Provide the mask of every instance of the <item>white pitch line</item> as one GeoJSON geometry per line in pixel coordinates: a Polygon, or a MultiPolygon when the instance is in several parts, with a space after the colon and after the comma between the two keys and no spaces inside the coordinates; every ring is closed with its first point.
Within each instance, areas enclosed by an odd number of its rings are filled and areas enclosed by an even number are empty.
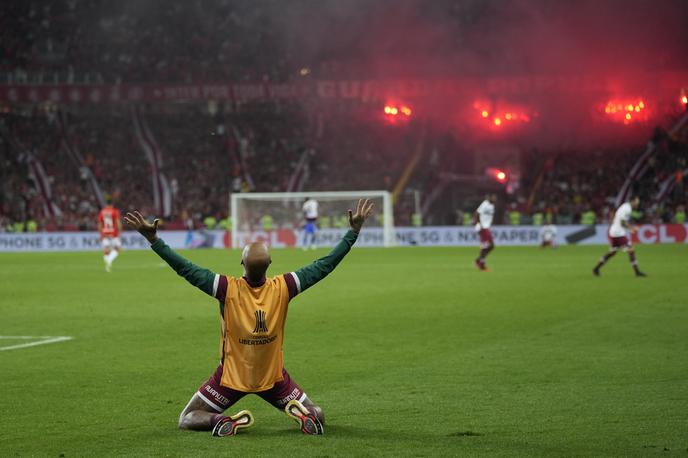
{"type": "Polygon", "coordinates": [[[19,340],[38,339],[42,339],[27,343],[8,346],[4,347],[0,347],[0,351],[4,351],[24,348],[67,341],[74,338],[70,336],[0,336],[0,339],[15,339],[19,340]]]}
{"type": "Polygon", "coordinates": [[[49,339],[57,336],[4,336],[0,335],[0,339],[9,339],[18,340],[37,339],[49,339]]]}

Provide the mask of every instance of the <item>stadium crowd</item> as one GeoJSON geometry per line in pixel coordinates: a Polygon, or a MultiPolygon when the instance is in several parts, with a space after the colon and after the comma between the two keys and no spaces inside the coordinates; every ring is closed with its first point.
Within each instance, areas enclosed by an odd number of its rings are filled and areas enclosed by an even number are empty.
{"type": "MultiPolygon", "coordinates": [[[[398,17],[389,17],[385,1],[364,9],[358,2],[322,2],[317,10],[310,1],[293,1],[288,10],[277,0],[256,3],[248,0],[110,2],[103,0],[9,1],[0,12],[0,77],[6,84],[41,83],[171,83],[241,81],[283,81],[300,77],[373,78],[388,72],[395,77],[423,76],[422,69],[435,69],[429,61],[442,62],[443,76],[455,69],[469,69],[476,74],[539,70],[532,61],[501,52],[500,39],[521,37],[523,31],[511,29],[509,15],[496,15],[494,10],[508,8],[497,2],[447,0],[399,5],[398,17]],[[431,29],[436,36],[428,42],[415,39],[431,29]],[[409,17],[420,25],[407,31],[409,17]],[[504,34],[482,33],[486,30],[501,30],[504,34]],[[370,19],[384,16],[383,24],[370,19]]],[[[173,206],[166,216],[173,226],[186,227],[226,219],[229,192],[322,190],[393,189],[419,147],[423,152],[399,196],[395,210],[396,224],[470,224],[481,193],[477,192],[452,201],[452,209],[437,210],[447,203],[438,195],[446,173],[465,174],[457,158],[464,153],[458,140],[445,132],[424,133],[417,123],[392,128],[346,107],[324,113],[296,102],[254,102],[247,106],[161,105],[147,107],[145,119],[162,150],[161,172],[169,183],[173,206]],[[411,193],[437,201],[418,213],[411,193]]],[[[6,107],[1,117],[0,230],[92,229],[99,201],[94,182],[121,207],[153,212],[151,167],[134,133],[132,114],[126,106],[109,106],[102,110],[67,108],[64,131],[54,107],[6,107]],[[54,207],[45,204],[45,186],[36,177],[36,163],[43,167],[54,207]],[[81,162],[66,151],[65,143],[79,153],[81,162]]],[[[613,211],[614,200],[640,150],[615,150],[524,153],[523,175],[500,195],[497,221],[506,224],[606,222],[613,211]]],[[[659,147],[643,177],[632,190],[642,195],[642,220],[650,222],[681,222],[685,217],[686,142],[658,136],[659,147]],[[668,177],[676,177],[670,192],[662,195],[661,188],[668,177]]],[[[649,69],[671,68],[676,62],[654,51],[641,57],[649,69]]],[[[556,16],[567,8],[543,8],[540,14],[556,16]]],[[[563,67],[574,58],[556,62],[563,67]]]]}
{"type": "MultiPolygon", "coordinates": [[[[332,2],[292,1],[286,9],[280,0],[212,0],[112,2],[106,0],[4,1],[0,17],[0,78],[9,83],[106,83],[260,81],[281,81],[308,76],[338,78],[430,76],[438,71],[474,74],[534,71],[551,72],[554,65],[559,69],[580,71],[573,56],[560,53],[555,46],[545,60],[534,59],[527,44],[532,32],[521,29],[523,21],[513,21],[512,16],[524,14],[523,9],[535,8],[543,23],[562,15],[579,14],[583,17],[559,25],[565,35],[579,27],[591,5],[574,7],[544,2],[538,7],[518,3],[506,5],[498,1],[439,0],[431,2],[360,1],[332,2]],[[510,43],[522,44],[522,53],[514,53],[510,43]]],[[[625,39],[634,52],[627,60],[650,71],[683,65],[682,53],[672,54],[656,47],[642,46],[643,34],[630,34],[625,39]]],[[[591,37],[625,33],[624,21],[589,24],[591,37]]],[[[618,52],[617,46],[603,48],[599,39],[588,44],[601,61],[612,61],[618,52]]],[[[653,19],[662,24],[661,15],[653,19]]],[[[664,0],[678,4],[681,0],[664,0]]]]}
{"type": "MultiPolygon", "coordinates": [[[[565,151],[555,156],[545,167],[541,186],[532,194],[536,198],[535,212],[554,212],[558,223],[578,223],[609,222],[615,209],[615,200],[631,169],[642,153],[642,149],[622,149],[618,150],[600,150],[588,152],[565,151]]],[[[656,151],[650,158],[640,179],[633,183],[630,193],[641,197],[641,205],[636,218],[649,223],[685,223],[686,190],[684,173],[688,163],[688,145],[684,139],[671,138],[658,127],[652,140],[656,145],[656,151]],[[661,187],[667,178],[674,176],[671,192],[661,196],[661,187]]]]}
{"type": "MultiPolygon", "coordinates": [[[[393,129],[359,116],[309,116],[296,104],[262,103],[236,110],[209,110],[200,106],[179,108],[162,106],[150,108],[144,117],[162,151],[162,173],[168,178],[173,204],[169,215],[165,215],[171,228],[212,225],[227,218],[229,192],[323,190],[393,189],[423,136],[417,124],[393,129]],[[348,173],[356,167],[359,173],[348,173]]],[[[0,226],[4,231],[93,229],[99,204],[87,168],[91,171],[103,194],[111,195],[119,208],[139,208],[149,213],[155,212],[152,194],[151,166],[135,136],[131,111],[115,108],[105,112],[81,111],[65,114],[64,135],[56,112],[35,109],[1,116],[2,142],[0,150],[2,182],[0,186],[0,226]],[[55,214],[47,212],[41,186],[30,169],[30,156],[41,162],[52,191],[55,214]],[[67,143],[83,157],[83,164],[77,164],[65,149],[67,143]]],[[[560,224],[608,222],[614,208],[614,199],[640,152],[636,150],[603,150],[590,152],[565,150],[556,154],[523,154],[526,172],[513,193],[502,192],[498,204],[498,224],[541,224],[547,221],[560,224]]],[[[686,194],[682,173],[688,161],[686,143],[672,140],[661,135],[656,153],[649,162],[648,171],[632,190],[643,198],[639,219],[646,222],[684,222],[686,194]],[[663,199],[656,200],[662,181],[675,174],[675,184],[663,199]]],[[[447,134],[432,134],[421,146],[425,149],[405,189],[419,189],[426,199],[442,172],[453,171],[456,141],[446,141],[447,134]]],[[[395,224],[471,224],[474,204],[481,196],[477,192],[467,197],[458,217],[452,221],[434,216],[432,207],[420,218],[414,218],[414,202],[403,191],[395,209],[395,224]]]]}
{"type": "Polygon", "coordinates": [[[0,70],[15,82],[51,82],[56,78],[63,82],[171,82],[283,79],[283,64],[285,55],[271,23],[273,16],[267,14],[270,1],[262,7],[254,2],[219,1],[211,2],[194,1],[169,3],[159,0],[148,0],[144,2],[110,2],[103,0],[62,0],[47,2],[30,0],[22,2],[9,2],[0,13],[0,70]]]}

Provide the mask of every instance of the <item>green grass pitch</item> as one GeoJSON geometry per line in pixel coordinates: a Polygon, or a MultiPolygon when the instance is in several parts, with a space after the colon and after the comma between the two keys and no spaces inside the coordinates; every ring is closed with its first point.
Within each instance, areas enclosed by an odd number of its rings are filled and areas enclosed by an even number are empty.
{"type": "MultiPolygon", "coordinates": [[[[250,408],[257,423],[235,437],[221,438],[176,429],[178,414],[197,388],[217,368],[219,325],[217,303],[186,283],[151,252],[124,252],[116,262],[113,273],[105,274],[99,253],[0,255],[0,335],[73,336],[71,341],[0,352],[0,456],[368,456],[687,456],[688,444],[688,246],[639,246],[638,259],[649,278],[635,279],[625,255],[621,253],[604,268],[602,278],[594,278],[590,271],[605,247],[564,247],[554,250],[498,247],[487,261],[493,272],[479,273],[471,263],[478,249],[438,248],[354,249],[333,274],[291,303],[286,332],[285,364],[293,377],[325,411],[328,422],[324,437],[304,437],[289,418],[254,396],[245,398],[231,410],[250,408]]],[[[215,251],[184,251],[191,260],[215,271],[240,275],[239,252],[215,251]]],[[[271,274],[295,270],[326,251],[274,250],[271,274]]],[[[5,338],[0,346],[18,344],[5,338]]]]}

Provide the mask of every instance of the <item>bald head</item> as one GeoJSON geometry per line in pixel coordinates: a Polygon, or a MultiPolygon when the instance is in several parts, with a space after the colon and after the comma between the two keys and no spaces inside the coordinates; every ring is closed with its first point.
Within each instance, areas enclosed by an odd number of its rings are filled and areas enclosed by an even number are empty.
{"type": "Polygon", "coordinates": [[[245,246],[242,255],[242,259],[241,263],[244,267],[247,278],[252,281],[257,282],[263,279],[267,269],[271,262],[271,259],[268,247],[265,243],[259,242],[255,242],[245,246]]]}

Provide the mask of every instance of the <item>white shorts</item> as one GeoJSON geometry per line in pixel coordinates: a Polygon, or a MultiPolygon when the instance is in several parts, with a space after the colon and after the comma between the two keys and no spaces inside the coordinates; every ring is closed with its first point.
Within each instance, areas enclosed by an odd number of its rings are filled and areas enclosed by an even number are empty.
{"type": "Polygon", "coordinates": [[[119,237],[103,237],[101,241],[101,244],[104,249],[120,249],[121,247],[121,242],[119,237]]]}

